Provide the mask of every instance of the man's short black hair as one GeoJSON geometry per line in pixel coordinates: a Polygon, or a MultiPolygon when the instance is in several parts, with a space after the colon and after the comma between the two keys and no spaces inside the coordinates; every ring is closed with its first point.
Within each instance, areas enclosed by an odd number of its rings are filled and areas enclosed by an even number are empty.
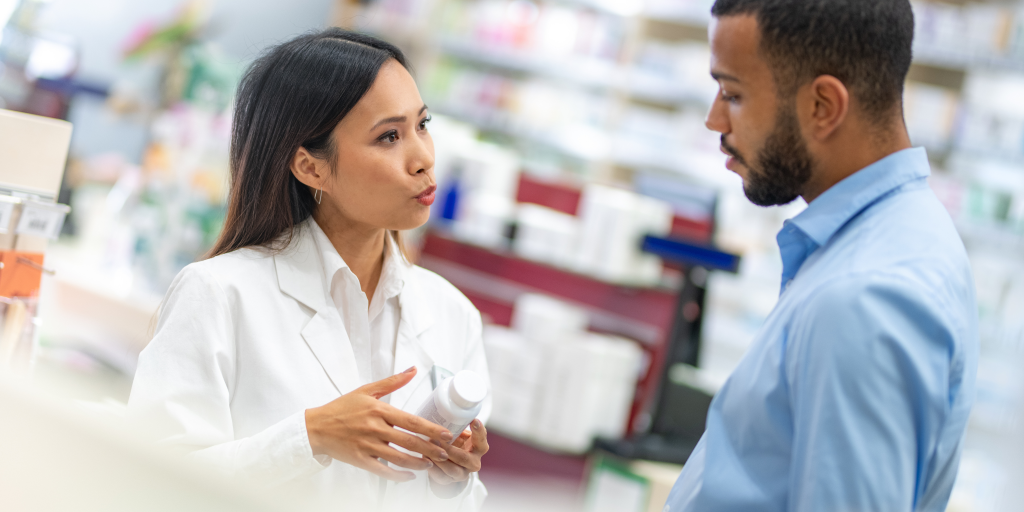
{"type": "Polygon", "coordinates": [[[713,16],[754,15],[760,30],[760,52],[766,57],[782,96],[787,97],[795,93],[798,87],[822,75],[831,75],[843,82],[851,93],[852,99],[860,104],[867,115],[875,121],[884,122],[901,104],[904,83],[911,63],[914,19],[909,0],[717,0],[712,8],[713,16]]]}

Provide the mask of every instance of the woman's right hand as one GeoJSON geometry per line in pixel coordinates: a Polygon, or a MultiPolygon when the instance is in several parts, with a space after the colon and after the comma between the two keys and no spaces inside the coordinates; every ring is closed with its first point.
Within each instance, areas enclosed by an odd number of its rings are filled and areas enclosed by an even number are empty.
{"type": "Polygon", "coordinates": [[[416,374],[416,368],[412,367],[406,371],[361,387],[323,406],[305,410],[306,428],[314,455],[324,454],[393,481],[407,481],[414,478],[413,473],[395,470],[377,460],[381,458],[398,466],[415,470],[426,470],[434,465],[428,458],[441,461],[447,460],[447,453],[443,448],[419,437],[395,428],[400,427],[411,432],[421,434],[446,445],[452,441],[452,434],[443,427],[403,411],[379,400],[410,382],[416,374]],[[389,443],[426,456],[421,458],[396,450],[389,443]]]}

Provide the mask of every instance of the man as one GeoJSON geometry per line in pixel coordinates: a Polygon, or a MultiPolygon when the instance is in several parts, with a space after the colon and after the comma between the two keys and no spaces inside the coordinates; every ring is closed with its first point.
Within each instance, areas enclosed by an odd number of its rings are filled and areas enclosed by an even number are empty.
{"type": "Polygon", "coordinates": [[[710,29],[711,72],[721,88],[706,121],[709,128],[721,133],[728,168],[742,176],[747,197],[760,206],[782,205],[802,195],[809,207],[785,225],[777,237],[783,261],[782,290],[778,303],[742,361],[712,402],[704,435],[688,461],[664,508],[669,512],[770,511],[847,512],[944,511],[954,481],[974,387],[978,345],[973,282],[965,250],[948,215],[928,187],[929,164],[924,149],[911,148],[902,115],[902,88],[911,60],[913,16],[908,0],[717,0],[710,29]]]}

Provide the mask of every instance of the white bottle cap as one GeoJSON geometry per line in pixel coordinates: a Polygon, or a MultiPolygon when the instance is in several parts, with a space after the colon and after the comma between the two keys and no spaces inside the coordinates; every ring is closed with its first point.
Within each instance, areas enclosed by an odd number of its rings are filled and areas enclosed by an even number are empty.
{"type": "Polygon", "coordinates": [[[486,397],[487,393],[487,385],[483,378],[475,372],[464,370],[457,373],[452,379],[450,386],[450,397],[453,402],[460,407],[467,409],[474,407],[486,397]]]}

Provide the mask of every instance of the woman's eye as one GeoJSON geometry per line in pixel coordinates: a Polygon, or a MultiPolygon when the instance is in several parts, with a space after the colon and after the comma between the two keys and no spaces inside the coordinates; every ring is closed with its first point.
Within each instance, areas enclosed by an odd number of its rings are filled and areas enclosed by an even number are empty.
{"type": "Polygon", "coordinates": [[[419,126],[421,130],[424,130],[428,129],[426,125],[432,121],[432,116],[427,116],[420,122],[419,126]]]}
{"type": "Polygon", "coordinates": [[[392,130],[382,135],[379,139],[381,141],[385,141],[391,143],[396,142],[398,138],[398,134],[396,130],[392,130]]]}

